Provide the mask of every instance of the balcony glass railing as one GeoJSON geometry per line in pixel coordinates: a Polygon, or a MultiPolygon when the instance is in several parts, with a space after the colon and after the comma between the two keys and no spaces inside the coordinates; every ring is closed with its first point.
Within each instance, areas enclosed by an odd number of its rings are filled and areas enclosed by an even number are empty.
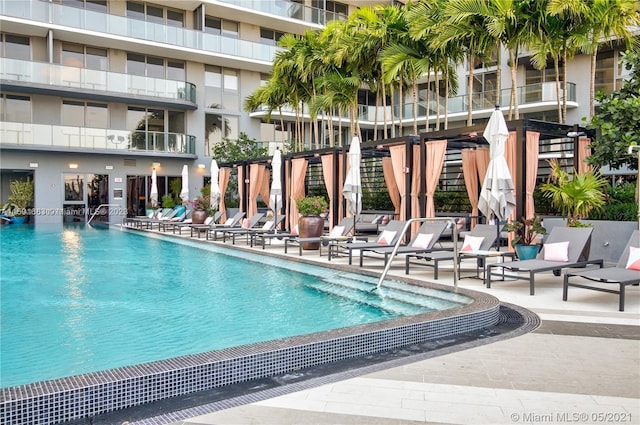
{"type": "MultiPolygon", "coordinates": [[[[542,83],[518,87],[516,94],[518,98],[519,106],[525,106],[531,104],[543,102],[556,102],[557,97],[554,83],[542,83]]],[[[435,119],[438,106],[439,106],[441,118],[446,112],[450,115],[467,113],[468,94],[449,98],[448,103],[448,111],[445,111],[444,97],[439,104],[434,101],[430,101],[428,111],[430,119],[435,119]]],[[[510,89],[502,89],[501,94],[501,102],[496,102],[495,91],[478,93],[472,95],[473,110],[493,109],[497,103],[503,106],[509,105],[510,89]]],[[[358,105],[358,120],[374,122],[376,118],[377,109],[377,119],[379,123],[384,121],[384,110],[382,106],[358,105]]],[[[387,120],[390,125],[392,119],[398,122],[400,114],[400,109],[398,105],[388,106],[387,110],[387,120]]],[[[412,120],[414,105],[410,102],[402,105],[402,121],[412,120]]],[[[417,119],[424,119],[427,115],[427,102],[421,100],[417,105],[417,119]]],[[[576,102],[576,88],[574,83],[567,83],[567,101],[576,102]]],[[[294,115],[293,107],[282,107],[283,113],[294,115]]],[[[302,113],[308,116],[308,108],[304,104],[302,113]]],[[[348,121],[348,113],[342,113],[342,119],[348,121]]],[[[267,112],[268,107],[262,106],[257,110],[267,112]]],[[[334,125],[337,118],[338,112],[334,110],[334,125]]],[[[275,110],[271,119],[278,114],[275,110]]]]}
{"type": "Polygon", "coordinates": [[[0,79],[14,81],[109,92],[183,100],[196,103],[196,88],[194,84],[186,82],[139,76],[81,68],[65,66],[49,63],[0,58],[0,79]]]}
{"type": "Polygon", "coordinates": [[[81,29],[94,32],[104,32],[108,37],[119,36],[161,43],[185,48],[201,50],[207,53],[230,55],[245,59],[271,62],[278,47],[264,44],[217,35],[176,27],[113,15],[42,1],[8,0],[0,0],[0,14],[40,22],[46,25],[58,25],[81,29]]]}
{"type": "Polygon", "coordinates": [[[195,154],[195,136],[178,133],[164,132],[154,132],[128,131],[79,127],[7,122],[0,122],[0,145],[15,145],[21,147],[45,147],[59,149],[84,151],[101,150],[128,152],[132,151],[171,154],[195,154]]]}
{"type": "MultiPolygon", "coordinates": [[[[518,87],[516,91],[519,106],[524,106],[536,103],[557,101],[556,84],[552,82],[527,85],[518,87]]],[[[500,101],[496,99],[495,91],[480,92],[471,96],[473,104],[473,110],[493,109],[497,103],[504,107],[510,104],[511,89],[502,89],[500,95],[500,101]]],[[[468,94],[449,98],[448,103],[448,114],[462,114],[467,112],[469,98],[468,94]]],[[[428,113],[430,118],[435,117],[439,106],[441,116],[445,115],[444,97],[439,105],[434,101],[429,101],[428,113]]],[[[405,103],[403,107],[402,114],[403,120],[413,120],[414,103],[405,103]]],[[[575,83],[567,83],[567,101],[576,102],[576,90],[575,83]]],[[[423,119],[427,114],[427,102],[422,101],[417,104],[418,109],[417,116],[423,119]]],[[[360,110],[360,119],[373,121],[373,116],[370,109],[376,107],[364,107],[368,110],[360,110]]],[[[393,107],[394,118],[398,120],[399,110],[397,105],[393,107]]],[[[562,88],[559,96],[562,100],[562,88]]]]}
{"type": "Polygon", "coordinates": [[[346,15],[308,6],[285,0],[219,0],[222,2],[249,9],[286,18],[290,18],[321,25],[326,25],[327,21],[338,20],[342,21],[346,20],[346,15]]]}

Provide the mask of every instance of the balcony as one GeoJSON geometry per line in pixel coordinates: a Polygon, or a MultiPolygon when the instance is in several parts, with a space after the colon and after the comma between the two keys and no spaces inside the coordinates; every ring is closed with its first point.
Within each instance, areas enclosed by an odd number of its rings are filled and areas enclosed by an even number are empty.
{"type": "MultiPolygon", "coordinates": [[[[18,29],[26,23],[18,20],[29,20],[30,25],[37,24],[43,28],[49,28],[53,25],[82,30],[81,37],[89,42],[96,38],[96,33],[101,33],[103,37],[110,39],[111,43],[124,50],[130,45],[126,40],[117,40],[121,37],[172,46],[186,58],[189,54],[188,50],[197,50],[196,55],[202,56],[198,60],[202,62],[210,61],[212,56],[231,57],[244,62],[261,62],[269,66],[278,48],[274,46],[177,27],[128,18],[99,12],[42,1],[0,0],[0,23],[7,32],[18,29]]],[[[147,51],[154,54],[162,54],[165,47],[149,45],[147,51]]],[[[77,42],[80,31],[68,40],[77,42]]]]}
{"type": "Polygon", "coordinates": [[[248,9],[267,14],[278,16],[284,18],[300,20],[307,23],[325,26],[329,21],[336,20],[345,21],[347,16],[322,9],[304,5],[286,0],[218,0],[222,3],[228,4],[242,8],[248,9]]]}
{"type": "MultiPolygon", "coordinates": [[[[520,111],[525,112],[530,112],[546,110],[554,110],[557,106],[555,83],[543,83],[518,87],[516,94],[520,111]]],[[[421,124],[425,124],[427,113],[427,104],[430,122],[434,122],[438,106],[440,110],[440,117],[443,118],[446,112],[450,121],[460,121],[466,118],[469,95],[463,95],[449,98],[448,103],[448,110],[445,110],[444,98],[442,98],[439,105],[434,101],[418,101],[417,119],[421,124]]],[[[500,102],[496,102],[495,91],[476,93],[471,97],[473,104],[473,116],[489,116],[497,103],[504,107],[509,106],[510,89],[501,90],[500,102]]],[[[402,122],[406,125],[413,120],[414,103],[405,103],[402,107],[402,117],[401,119],[398,105],[387,105],[387,124],[402,122]]],[[[358,118],[361,125],[367,126],[375,124],[376,109],[378,113],[377,118],[379,124],[384,122],[383,106],[358,105],[358,118]]],[[[576,100],[576,87],[574,83],[568,83],[567,100],[570,108],[577,107],[576,100]]],[[[296,115],[291,107],[286,107],[281,109],[283,118],[293,120],[296,115]]],[[[264,106],[251,113],[250,117],[266,117],[268,109],[264,106]]],[[[348,113],[342,115],[343,125],[348,125],[348,113]]],[[[272,121],[279,119],[278,110],[272,112],[272,121]]],[[[308,107],[304,105],[303,114],[308,121],[308,107]]],[[[338,114],[334,111],[333,122],[337,126],[338,114]]]]}
{"type": "Polygon", "coordinates": [[[118,100],[122,102],[130,102],[132,97],[148,97],[150,101],[156,100],[158,104],[166,106],[168,100],[176,100],[175,108],[193,110],[197,109],[196,98],[196,87],[192,83],[89,69],[65,66],[49,63],[0,58],[0,80],[2,80],[4,90],[12,90],[21,91],[26,88],[32,92],[63,91],[65,96],[87,97],[86,94],[91,93],[94,98],[99,98],[101,94],[107,100],[118,100]]]}
{"type": "Polygon", "coordinates": [[[114,154],[136,154],[143,155],[148,154],[195,158],[195,136],[172,132],[133,131],[50,125],[8,122],[4,121],[0,123],[0,149],[27,149],[53,151],[101,153],[114,154]]]}

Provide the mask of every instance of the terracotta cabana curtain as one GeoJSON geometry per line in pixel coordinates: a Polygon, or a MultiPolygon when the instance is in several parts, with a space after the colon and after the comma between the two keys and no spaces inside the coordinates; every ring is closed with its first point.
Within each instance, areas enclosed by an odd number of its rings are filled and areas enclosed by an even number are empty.
{"type": "Polygon", "coordinates": [[[297,205],[297,201],[305,196],[305,179],[307,167],[307,159],[302,158],[291,159],[291,176],[290,187],[291,201],[289,207],[289,217],[290,229],[294,229],[297,224],[298,224],[299,216],[297,205]]]}
{"type": "Polygon", "coordinates": [[[591,148],[589,147],[590,139],[586,137],[579,137],[578,142],[579,143],[578,150],[578,161],[576,169],[577,169],[578,173],[582,173],[587,172],[591,168],[589,164],[585,162],[586,158],[591,155],[591,148]]]}
{"type": "Polygon", "coordinates": [[[433,198],[436,190],[444,162],[447,144],[447,140],[442,140],[438,141],[426,142],[426,208],[425,217],[435,217],[435,207],[433,198]]]}
{"type": "MultiPolygon", "coordinates": [[[[419,199],[422,175],[421,176],[420,157],[420,146],[415,144],[412,148],[412,169],[411,190],[410,194],[411,198],[411,218],[417,218],[421,216],[419,199]]],[[[411,224],[411,237],[416,235],[422,223],[416,222],[411,224]]]]}
{"type": "Polygon", "coordinates": [[[539,138],[540,134],[538,132],[526,131],[526,155],[527,159],[526,176],[526,186],[525,215],[526,218],[533,218],[535,214],[535,207],[533,194],[535,189],[538,169],[539,145],[539,138]]]}
{"type": "Polygon", "coordinates": [[[239,210],[240,212],[244,212],[244,201],[243,203],[244,197],[244,167],[240,166],[237,169],[238,188],[239,200],[239,210]]]}
{"type": "MultiPolygon", "coordinates": [[[[328,154],[326,155],[322,155],[322,175],[324,178],[324,184],[327,189],[327,193],[329,196],[329,230],[333,229],[333,214],[336,204],[338,208],[338,217],[342,217],[343,212],[342,211],[342,167],[338,172],[338,182],[333,181],[334,170],[336,165],[333,159],[333,154],[328,154]],[[337,184],[338,186],[338,199],[333,199],[333,187],[337,184]]],[[[339,155],[339,159],[342,159],[342,155],[339,155]]]]}
{"type": "MultiPolygon", "coordinates": [[[[517,134],[515,131],[511,131],[508,138],[505,143],[505,158],[511,177],[515,176],[516,152],[516,144],[517,134]]],[[[508,242],[509,251],[513,251],[515,249],[510,245],[513,239],[514,233],[509,231],[508,242]]],[[[509,221],[514,221],[516,218],[516,209],[514,209],[509,216],[509,221]]],[[[518,199],[517,192],[514,186],[514,195],[515,199],[518,199]]]]}
{"type": "Polygon", "coordinates": [[[481,188],[484,184],[484,182],[490,160],[490,152],[489,148],[477,148],[475,153],[477,170],[479,179],[479,184],[481,188]]]}
{"type": "Polygon", "coordinates": [[[395,212],[396,216],[399,216],[400,210],[400,202],[401,204],[400,196],[396,182],[393,168],[392,159],[389,157],[383,157],[382,162],[383,174],[390,198],[394,207],[395,212]]]}
{"type": "Polygon", "coordinates": [[[249,199],[247,216],[250,217],[257,213],[257,198],[260,192],[262,185],[262,170],[264,167],[264,165],[256,164],[251,164],[249,174],[249,199]]]}
{"type": "Polygon", "coordinates": [[[225,195],[228,185],[230,174],[230,168],[221,168],[219,171],[219,183],[220,191],[219,210],[224,212],[223,213],[219,221],[222,222],[226,221],[227,218],[225,202],[225,195]]]}
{"type": "Polygon", "coordinates": [[[406,189],[404,169],[406,168],[405,162],[406,156],[406,150],[404,144],[399,146],[392,146],[389,148],[393,167],[393,173],[400,198],[399,220],[406,220],[406,189]]]}
{"type": "Polygon", "coordinates": [[[470,225],[472,229],[477,224],[477,216],[479,215],[478,204],[479,198],[478,187],[479,189],[478,180],[478,171],[476,159],[476,150],[472,149],[463,149],[461,152],[463,176],[470,203],[472,208],[471,214],[472,216],[470,225]]]}

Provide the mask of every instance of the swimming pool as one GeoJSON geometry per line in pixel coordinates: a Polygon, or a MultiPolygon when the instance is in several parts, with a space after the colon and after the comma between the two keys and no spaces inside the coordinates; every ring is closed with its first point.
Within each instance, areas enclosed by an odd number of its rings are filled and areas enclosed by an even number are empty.
{"type": "MultiPolygon", "coordinates": [[[[342,271],[338,271],[292,262],[276,267],[283,260],[263,255],[249,255],[249,262],[237,258],[248,254],[207,245],[208,252],[188,245],[206,246],[187,241],[177,244],[122,232],[91,229],[66,228],[57,235],[58,246],[49,239],[55,232],[16,227],[3,232],[2,243],[10,241],[12,253],[23,247],[37,263],[5,257],[2,263],[3,366],[3,387],[5,378],[5,359],[9,360],[7,368],[32,368],[43,363],[43,370],[52,370],[50,353],[44,361],[37,358],[57,346],[73,369],[58,374],[52,378],[106,370],[105,375],[124,368],[126,379],[133,370],[129,365],[148,362],[146,378],[151,370],[156,383],[174,395],[175,387],[187,392],[245,379],[346,356],[359,355],[363,350],[385,345],[383,334],[373,336],[362,333],[375,324],[425,315],[433,307],[430,302],[406,302],[371,294],[363,296],[363,287],[372,288],[376,279],[342,271]],[[208,383],[173,382],[170,374],[162,375],[164,360],[178,356],[202,375],[208,383]],[[216,346],[217,336],[208,332],[221,318],[238,311],[246,320],[228,334],[230,341],[216,346]],[[344,341],[355,336],[357,349],[333,342],[331,350],[321,344],[313,347],[309,336],[324,332],[344,341]],[[13,351],[6,347],[20,345],[21,339],[4,333],[6,329],[26,333],[35,328],[35,342],[13,351]],[[342,294],[361,286],[357,301],[323,293],[334,290],[339,280],[342,294]],[[233,354],[244,356],[224,374],[215,370],[233,354]],[[169,316],[184,323],[168,330],[156,325],[169,316]],[[253,303],[225,307],[226,296],[238,296],[253,303]],[[281,305],[293,305],[295,321],[275,308],[281,305]],[[50,282],[59,278],[65,282],[62,293],[54,291],[50,282]],[[52,308],[64,311],[62,317],[52,321],[48,315],[52,308]],[[4,286],[24,286],[21,290],[7,296],[4,286]],[[106,352],[117,357],[117,364],[103,363],[106,352]],[[310,298],[315,305],[298,304],[299,298],[310,298]],[[148,345],[146,338],[160,333],[160,339],[148,345]],[[7,285],[9,267],[18,275],[7,285]],[[258,312],[276,312],[269,318],[258,318],[258,312]],[[290,346],[290,341],[307,342],[303,348],[290,346]],[[129,350],[143,346],[143,357],[129,350]],[[108,312],[107,318],[96,319],[99,310],[108,312]],[[181,352],[164,351],[166,347],[187,349],[181,352]],[[52,252],[63,251],[62,259],[56,260],[52,252]],[[225,258],[223,266],[211,260],[218,257],[225,258]],[[283,287],[296,289],[296,294],[281,291],[283,287]],[[82,343],[72,348],[67,343],[72,340],[82,343]],[[47,332],[44,325],[63,330],[47,332]],[[104,340],[106,345],[95,347],[94,342],[104,340]],[[238,281],[228,282],[232,276],[242,276],[238,281]],[[44,277],[37,273],[38,268],[46,270],[44,277]],[[26,314],[15,309],[26,305],[26,314]],[[238,347],[261,348],[257,352],[238,347]],[[358,319],[344,323],[345,316],[358,319]],[[62,304],[64,298],[71,301],[67,307],[62,304]],[[322,358],[316,358],[318,349],[323,352],[322,358]],[[313,313],[304,320],[304,311],[313,313]],[[89,260],[93,254],[98,254],[97,260],[89,260]],[[206,360],[194,353],[205,353],[206,360]],[[124,324],[116,322],[125,316],[124,324]],[[133,270],[144,271],[136,276],[133,270]],[[231,258],[222,252],[235,254],[231,258]]],[[[445,308],[461,308],[473,299],[454,293],[444,304],[445,308]]],[[[90,403],[90,413],[123,406],[115,395],[104,407],[90,403]]],[[[88,414],[61,408],[58,416],[64,420],[88,414]]],[[[27,385],[3,390],[3,400],[11,399],[27,385]]],[[[81,376],[83,382],[100,383],[99,372],[81,376]]],[[[428,290],[445,300],[445,292],[428,290]]],[[[57,379],[54,383],[75,381],[71,379],[57,379]]],[[[228,330],[230,325],[222,325],[218,331],[228,330]]],[[[496,316],[490,311],[486,319],[496,316]]]]}

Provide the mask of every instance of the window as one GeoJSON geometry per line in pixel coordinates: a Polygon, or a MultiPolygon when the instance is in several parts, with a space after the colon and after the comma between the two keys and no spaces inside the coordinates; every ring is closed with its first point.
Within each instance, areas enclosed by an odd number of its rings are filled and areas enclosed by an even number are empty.
{"type": "Polygon", "coordinates": [[[240,106],[239,87],[240,84],[237,70],[231,69],[225,69],[215,66],[207,66],[205,69],[205,104],[207,108],[220,109],[226,109],[239,110],[240,106]]]}
{"type": "Polygon", "coordinates": [[[10,122],[27,123],[32,123],[31,114],[31,105],[30,98],[25,96],[6,95],[3,100],[2,105],[2,110],[0,116],[2,120],[10,122]]]}
{"type": "Polygon", "coordinates": [[[165,24],[176,27],[184,27],[184,14],[182,11],[164,8],[160,6],[140,3],[132,1],[127,1],[127,12],[126,17],[135,19],[144,20],[151,23],[165,24]]]}
{"type": "Polygon", "coordinates": [[[615,75],[616,71],[615,72],[616,66],[613,51],[598,54],[596,61],[595,82],[595,92],[602,91],[606,94],[611,94],[614,90],[614,85],[616,81],[615,75]]]}
{"type": "Polygon", "coordinates": [[[239,26],[238,22],[220,19],[215,17],[205,16],[205,32],[212,34],[218,35],[222,35],[228,37],[235,38],[239,38],[239,26]]]}
{"type": "Polygon", "coordinates": [[[164,78],[185,81],[185,62],[169,61],[168,60],[165,67],[165,59],[158,57],[148,56],[132,53],[127,53],[127,74],[134,75],[145,76],[155,78],[164,78]]]}
{"type": "Polygon", "coordinates": [[[64,100],[62,107],[62,125],[66,126],[108,129],[108,105],[100,103],[64,100]]]}
{"type": "Polygon", "coordinates": [[[276,45],[279,40],[284,34],[284,33],[274,30],[262,28],[260,29],[261,43],[271,45],[276,45]]]}
{"type": "Polygon", "coordinates": [[[108,68],[107,50],[104,49],[89,47],[67,43],[62,43],[61,60],[61,64],[67,66],[79,67],[98,70],[104,70],[108,68]]]}
{"type": "Polygon", "coordinates": [[[6,34],[2,34],[2,50],[3,56],[10,59],[31,60],[30,40],[28,37],[6,34]]]}
{"type": "Polygon", "coordinates": [[[206,136],[205,145],[205,155],[211,155],[211,150],[215,144],[219,142],[224,138],[232,139],[233,140],[238,139],[238,128],[239,120],[237,116],[232,116],[220,114],[206,114],[205,121],[206,130],[205,131],[206,136]]]}
{"type": "Polygon", "coordinates": [[[66,6],[76,7],[94,11],[102,12],[106,13],[108,10],[107,4],[107,0],[59,0],[60,3],[66,6]]]}

